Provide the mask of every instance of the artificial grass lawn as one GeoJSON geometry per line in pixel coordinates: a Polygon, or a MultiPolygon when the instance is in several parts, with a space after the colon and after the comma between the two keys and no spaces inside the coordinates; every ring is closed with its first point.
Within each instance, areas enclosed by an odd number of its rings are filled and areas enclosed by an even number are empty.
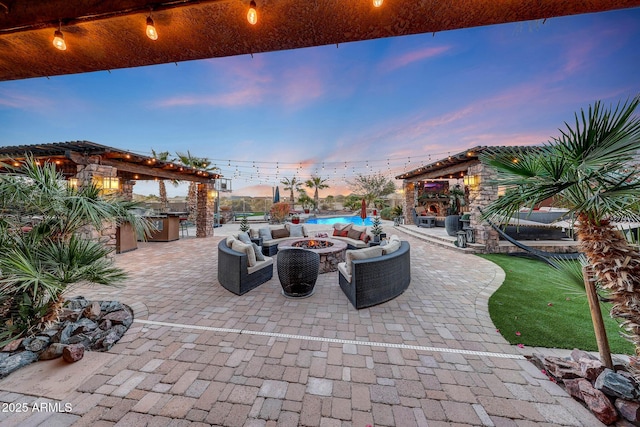
{"type": "MultiPolygon", "coordinates": [[[[513,344],[521,344],[549,348],[579,349],[587,351],[598,351],[586,294],[582,287],[563,287],[558,284],[562,276],[554,269],[542,261],[506,255],[490,254],[481,256],[499,265],[506,273],[505,283],[489,298],[489,312],[493,322],[507,341],[513,344]]],[[[609,316],[610,303],[601,306],[611,352],[621,354],[634,354],[634,346],[619,336],[620,329],[617,322],[609,316]]]]}

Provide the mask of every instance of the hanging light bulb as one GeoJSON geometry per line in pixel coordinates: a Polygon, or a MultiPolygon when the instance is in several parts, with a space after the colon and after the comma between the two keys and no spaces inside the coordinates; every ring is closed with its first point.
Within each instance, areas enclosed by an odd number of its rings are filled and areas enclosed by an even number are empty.
{"type": "Polygon", "coordinates": [[[383,0],[373,0],[373,6],[376,7],[381,7],[382,3],[383,5],[383,0]]]}
{"type": "Polygon", "coordinates": [[[64,38],[64,36],[61,30],[61,22],[58,29],[54,33],[53,46],[62,51],[66,50],[66,44],[64,38]]]}
{"type": "Polygon", "coordinates": [[[154,25],[154,22],[150,15],[149,17],[148,15],[146,22],[146,34],[149,39],[153,40],[157,40],[158,38],[158,34],[154,25]]]}
{"type": "Polygon", "coordinates": [[[251,0],[250,5],[250,7],[247,13],[247,19],[250,24],[254,25],[257,23],[257,19],[256,4],[254,0],[251,0]]]}

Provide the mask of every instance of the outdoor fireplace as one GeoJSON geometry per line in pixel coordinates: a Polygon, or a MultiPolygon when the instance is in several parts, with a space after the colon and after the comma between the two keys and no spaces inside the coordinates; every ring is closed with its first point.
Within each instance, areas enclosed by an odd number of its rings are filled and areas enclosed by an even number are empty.
{"type": "Polygon", "coordinates": [[[311,239],[307,240],[303,240],[295,242],[290,246],[297,247],[307,249],[318,249],[327,248],[335,245],[331,242],[326,240],[318,240],[311,239]]]}

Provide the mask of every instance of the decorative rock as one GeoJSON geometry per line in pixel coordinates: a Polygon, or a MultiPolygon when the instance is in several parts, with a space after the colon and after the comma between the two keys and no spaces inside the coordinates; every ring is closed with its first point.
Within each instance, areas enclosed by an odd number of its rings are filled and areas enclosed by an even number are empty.
{"type": "Polygon", "coordinates": [[[0,378],[4,378],[12,372],[37,360],[39,356],[35,353],[30,351],[23,351],[18,353],[13,354],[6,358],[0,365],[0,378]]]}
{"type": "Polygon", "coordinates": [[[583,398],[588,407],[601,422],[607,425],[611,424],[619,418],[616,410],[604,393],[592,387],[590,381],[582,381],[578,383],[583,398]]]}
{"type": "Polygon", "coordinates": [[[625,377],[609,369],[605,369],[597,378],[594,385],[596,389],[600,390],[607,395],[617,397],[628,400],[634,400],[638,395],[638,391],[632,381],[625,377]]]}
{"type": "Polygon", "coordinates": [[[627,400],[621,399],[616,399],[615,406],[622,417],[631,422],[635,424],[640,424],[640,403],[636,402],[632,402],[627,400]]]}
{"type": "Polygon", "coordinates": [[[61,343],[64,344],[69,344],[69,340],[74,330],[74,326],[73,323],[68,323],[70,324],[65,325],[59,332],[58,336],[56,337],[56,341],[61,343]]]}
{"type": "Polygon", "coordinates": [[[71,363],[79,361],[83,358],[84,354],[85,347],[82,345],[72,344],[64,347],[62,355],[65,361],[71,363]]]}
{"type": "Polygon", "coordinates": [[[548,372],[557,379],[569,379],[581,377],[580,366],[577,362],[556,357],[550,357],[545,357],[545,365],[547,368],[547,372],[548,372]]]}
{"type": "Polygon", "coordinates": [[[81,310],[85,308],[85,307],[89,305],[89,303],[84,297],[80,296],[68,299],[64,306],[72,310],[81,310]]]}
{"type": "Polygon", "coordinates": [[[47,347],[50,342],[50,338],[45,336],[36,336],[27,343],[24,347],[26,350],[38,353],[42,351],[47,347]]]}
{"type": "Polygon", "coordinates": [[[581,360],[579,359],[584,359],[599,360],[598,358],[589,353],[579,349],[573,349],[571,353],[571,357],[575,362],[579,362],[581,360]]]}
{"type": "Polygon", "coordinates": [[[101,304],[96,301],[94,301],[88,306],[84,309],[83,314],[84,317],[90,319],[90,320],[94,320],[98,319],[101,313],[101,309],[100,305],[101,304]]]}
{"type": "Polygon", "coordinates": [[[579,363],[581,375],[591,381],[595,381],[602,372],[606,369],[600,361],[596,359],[586,358],[582,358],[577,362],[579,363]]]}
{"type": "Polygon", "coordinates": [[[587,379],[581,378],[574,379],[565,379],[563,382],[568,393],[577,400],[584,401],[580,387],[580,382],[588,382],[590,387],[591,385],[587,379]]]}
{"type": "Polygon", "coordinates": [[[66,345],[58,343],[52,343],[49,347],[40,354],[39,360],[49,360],[57,358],[62,356],[63,350],[66,346],[66,345]]]}
{"type": "Polygon", "coordinates": [[[122,324],[127,327],[131,325],[133,318],[131,314],[125,310],[116,311],[110,312],[103,317],[104,320],[109,320],[117,324],[122,324]]]}
{"type": "Polygon", "coordinates": [[[101,309],[103,312],[108,313],[115,311],[119,311],[124,309],[124,307],[120,302],[116,301],[103,301],[100,303],[101,309]]]}
{"type": "Polygon", "coordinates": [[[10,342],[6,345],[3,347],[2,351],[5,352],[12,352],[18,349],[22,343],[24,338],[19,338],[10,342]]]}
{"type": "Polygon", "coordinates": [[[99,326],[100,329],[103,330],[107,330],[111,328],[112,327],[112,323],[111,321],[107,319],[105,320],[103,319],[99,326]]]}
{"type": "Polygon", "coordinates": [[[73,324],[74,325],[74,329],[72,335],[75,335],[81,333],[88,332],[94,330],[98,328],[98,325],[93,321],[87,318],[83,317],[73,324]]]}

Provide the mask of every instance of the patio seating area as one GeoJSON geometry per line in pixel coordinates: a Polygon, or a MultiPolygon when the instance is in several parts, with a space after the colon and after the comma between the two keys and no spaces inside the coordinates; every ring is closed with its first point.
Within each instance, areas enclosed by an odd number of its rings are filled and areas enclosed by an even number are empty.
{"type": "MultiPolygon", "coordinates": [[[[339,286],[338,271],[318,275],[313,295],[299,300],[284,297],[277,276],[240,297],[226,290],[217,281],[219,241],[238,231],[238,224],[224,224],[212,238],[200,239],[189,237],[167,244],[140,243],[138,250],[116,256],[116,262],[130,274],[122,288],[86,287],[73,292],[94,300],[117,300],[133,307],[135,320],[123,338],[108,353],[90,353],[74,365],[58,361],[38,362],[14,373],[0,383],[0,402],[70,404],[71,410],[54,413],[0,413],[0,425],[99,425],[362,426],[536,425],[599,426],[597,419],[523,357],[536,349],[510,346],[495,329],[488,315],[487,299],[502,282],[505,274],[495,265],[479,257],[439,247],[394,229],[411,247],[411,284],[398,298],[370,308],[355,310],[339,286]]],[[[543,350],[558,356],[567,352],[543,350]]]]}

